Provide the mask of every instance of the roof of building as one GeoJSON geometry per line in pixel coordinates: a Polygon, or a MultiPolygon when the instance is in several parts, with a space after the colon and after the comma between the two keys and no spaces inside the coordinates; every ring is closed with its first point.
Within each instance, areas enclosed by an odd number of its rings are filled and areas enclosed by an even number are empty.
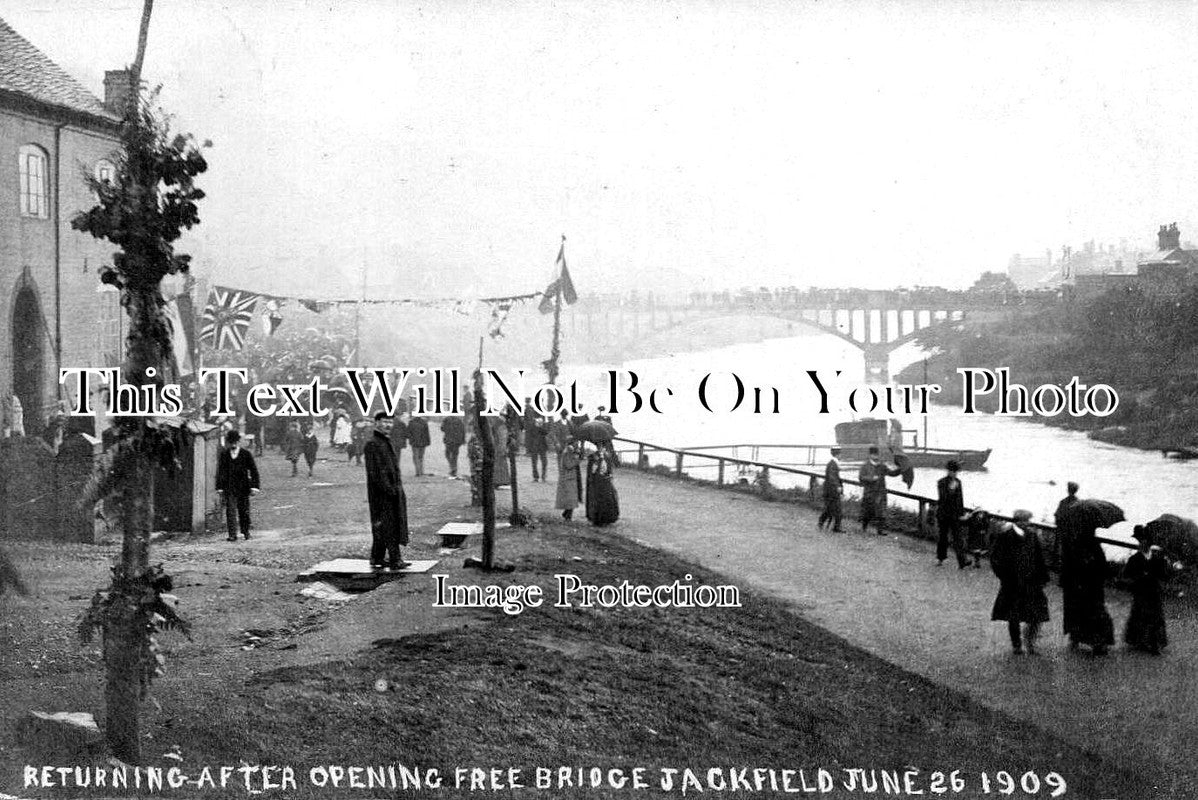
{"type": "Polygon", "coordinates": [[[1195,262],[1198,251],[1177,248],[1168,250],[1159,250],[1144,257],[1138,261],[1138,265],[1189,265],[1195,262]]]}
{"type": "Polygon", "coordinates": [[[67,109],[118,123],[120,118],[112,113],[105,105],[65,71],[20,35],[2,19],[0,19],[0,89],[22,95],[42,103],[67,109]]]}

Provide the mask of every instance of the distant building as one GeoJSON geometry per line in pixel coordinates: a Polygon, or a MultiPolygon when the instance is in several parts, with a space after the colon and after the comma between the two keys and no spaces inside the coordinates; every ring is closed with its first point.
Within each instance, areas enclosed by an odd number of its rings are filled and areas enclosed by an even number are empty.
{"type": "Polygon", "coordinates": [[[1168,226],[1162,225],[1157,234],[1157,250],[1149,254],[1136,256],[1134,273],[1124,269],[1108,272],[1078,272],[1072,275],[1067,282],[1073,297],[1083,299],[1099,294],[1114,288],[1136,288],[1152,292],[1172,292],[1198,281],[1198,250],[1183,248],[1177,224],[1168,226]]]}
{"type": "Polygon", "coordinates": [[[1009,261],[1007,273],[1019,290],[1029,290],[1049,288],[1054,288],[1060,285],[1062,278],[1058,267],[1054,267],[1051,250],[1046,250],[1044,257],[1024,257],[1019,254],[1013,255],[1009,261]]]}
{"type": "Polygon", "coordinates": [[[130,90],[126,71],[106,73],[104,103],[95,97],[0,18],[0,397],[6,410],[14,394],[22,405],[25,431],[31,435],[40,431],[61,392],[57,378],[58,367],[99,366],[116,362],[121,350],[121,313],[117,292],[99,292],[97,267],[111,262],[113,248],[107,243],[70,229],[72,215],[93,205],[96,200],[83,175],[114,176],[120,117],[116,111],[130,90]]]}

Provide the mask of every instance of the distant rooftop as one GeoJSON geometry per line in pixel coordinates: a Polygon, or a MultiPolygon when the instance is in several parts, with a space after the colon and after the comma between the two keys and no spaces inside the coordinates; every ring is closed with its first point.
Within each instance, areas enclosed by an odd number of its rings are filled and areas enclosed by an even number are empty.
{"type": "Polygon", "coordinates": [[[67,109],[113,122],[119,122],[120,118],[114,114],[95,96],[44,54],[26,40],[2,19],[0,19],[0,90],[16,93],[45,104],[67,109]]]}

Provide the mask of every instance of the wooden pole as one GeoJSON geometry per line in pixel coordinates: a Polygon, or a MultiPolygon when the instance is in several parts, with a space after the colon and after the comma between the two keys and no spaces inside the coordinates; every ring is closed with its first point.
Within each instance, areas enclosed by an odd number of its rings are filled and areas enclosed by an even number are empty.
{"type": "MultiPolygon", "coordinates": [[[[482,448],[481,498],[483,509],[483,526],[482,565],[484,570],[491,570],[494,566],[495,511],[494,482],[494,469],[495,449],[491,434],[488,417],[484,417],[482,413],[485,401],[481,368],[475,373],[474,394],[474,414],[482,448]]],[[[482,345],[480,339],[480,354],[482,345]]]]}
{"type": "MultiPolygon", "coordinates": [[[[550,358],[547,371],[549,384],[555,384],[559,373],[560,343],[561,319],[563,292],[561,279],[560,271],[556,285],[554,312],[553,335],[550,358]]],[[[562,239],[562,246],[563,252],[566,238],[563,234],[562,239]]]]}

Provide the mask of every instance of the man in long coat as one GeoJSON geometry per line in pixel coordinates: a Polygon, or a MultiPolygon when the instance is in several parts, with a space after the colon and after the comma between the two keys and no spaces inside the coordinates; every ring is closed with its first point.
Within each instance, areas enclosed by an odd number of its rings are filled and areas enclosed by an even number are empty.
{"type": "Polygon", "coordinates": [[[869,459],[860,467],[858,479],[863,488],[861,503],[861,518],[862,532],[866,530],[870,522],[876,522],[878,535],[888,535],[885,529],[886,505],[886,477],[899,475],[903,471],[896,466],[890,467],[880,461],[878,447],[872,445],[869,449],[869,459]]]}
{"type": "Polygon", "coordinates": [[[1037,533],[1029,524],[1032,512],[1021,509],[1014,513],[1015,522],[1006,524],[995,538],[991,553],[991,566],[1001,584],[992,611],[992,620],[1007,621],[1013,653],[1022,654],[1025,644],[1029,653],[1033,653],[1040,624],[1049,620],[1048,603],[1043,587],[1050,580],[1037,533]],[[1021,635],[1020,624],[1026,625],[1026,635],[1021,635]]]}
{"type": "Polygon", "coordinates": [[[831,456],[826,466],[822,494],[824,502],[824,508],[819,519],[818,527],[830,526],[833,532],[841,532],[842,506],[843,485],[840,477],[840,464],[839,457],[841,449],[835,446],[831,451],[831,456]]]}
{"type": "Polygon", "coordinates": [[[216,476],[216,489],[223,499],[226,507],[226,518],[229,541],[236,541],[239,527],[244,539],[249,539],[251,526],[250,511],[250,496],[259,493],[259,474],[252,454],[240,446],[240,435],[235,429],[227,432],[225,437],[228,447],[219,453],[216,476]]]}
{"type": "Polygon", "coordinates": [[[450,477],[457,477],[458,469],[459,450],[466,440],[466,427],[462,416],[450,415],[445,417],[441,424],[442,439],[445,450],[446,459],[448,464],[450,477]]]}
{"type": "Polygon", "coordinates": [[[412,416],[407,424],[407,439],[412,449],[413,462],[416,476],[424,476],[424,452],[431,442],[429,427],[427,422],[422,416],[412,416]]]}
{"type": "Polygon", "coordinates": [[[964,569],[969,565],[963,533],[963,519],[965,515],[962,486],[958,476],[960,467],[957,461],[951,460],[946,463],[946,475],[939,479],[937,484],[938,498],[936,513],[938,533],[937,553],[938,565],[942,565],[946,559],[950,539],[960,568],[964,569]]]}
{"type": "Polygon", "coordinates": [[[396,455],[391,443],[392,420],[384,411],[375,415],[375,433],[365,445],[365,465],[367,476],[367,489],[372,531],[372,544],[370,562],[373,569],[383,569],[384,565],[390,570],[395,571],[409,565],[400,558],[400,546],[408,544],[409,540],[406,501],[396,455]]]}

